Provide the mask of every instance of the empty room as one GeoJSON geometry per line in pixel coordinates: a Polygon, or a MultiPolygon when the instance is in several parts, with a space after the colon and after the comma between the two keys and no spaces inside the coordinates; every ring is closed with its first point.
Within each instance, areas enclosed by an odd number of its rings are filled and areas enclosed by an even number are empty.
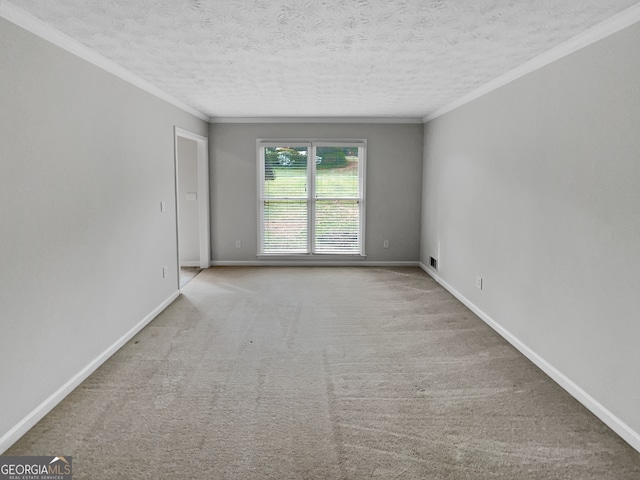
{"type": "Polygon", "coordinates": [[[0,478],[121,479],[565,479],[630,480],[640,478],[640,4],[637,0],[346,0],[138,0],[134,1],[0,0],[0,478]]]}

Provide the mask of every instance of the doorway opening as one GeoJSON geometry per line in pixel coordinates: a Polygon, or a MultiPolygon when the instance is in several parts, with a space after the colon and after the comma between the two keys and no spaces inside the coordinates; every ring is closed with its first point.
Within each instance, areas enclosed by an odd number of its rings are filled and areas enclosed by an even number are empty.
{"type": "Polygon", "coordinates": [[[180,290],[202,270],[210,266],[209,193],[208,154],[208,141],[206,137],[175,127],[175,163],[176,197],[177,254],[180,290]]]}

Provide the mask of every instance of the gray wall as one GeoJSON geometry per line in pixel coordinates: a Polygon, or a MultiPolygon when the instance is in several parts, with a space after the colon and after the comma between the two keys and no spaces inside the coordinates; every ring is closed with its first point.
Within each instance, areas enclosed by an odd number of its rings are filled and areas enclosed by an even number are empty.
{"type": "Polygon", "coordinates": [[[640,87],[640,24],[634,25],[426,124],[425,141],[422,259],[424,263],[440,249],[440,275],[443,280],[638,433],[640,429],[640,387],[638,367],[640,363],[640,87]],[[484,291],[475,287],[477,275],[484,277],[484,291]]]}
{"type": "Polygon", "coordinates": [[[217,262],[239,261],[257,262],[257,167],[256,138],[367,139],[366,204],[365,261],[378,262],[418,261],[419,257],[423,127],[419,125],[383,124],[211,124],[210,130],[211,221],[212,225],[212,261],[217,262]],[[382,248],[384,239],[389,239],[389,249],[382,248]],[[241,240],[242,248],[237,250],[234,243],[241,240]]]}
{"type": "Polygon", "coordinates": [[[75,375],[177,291],[174,158],[173,125],[207,135],[207,124],[0,18],[0,236],[0,438],[75,375]],[[162,279],[162,266],[170,267],[169,278],[162,279]],[[167,201],[167,212],[160,213],[160,201],[167,201]]]}
{"type": "Polygon", "coordinates": [[[178,154],[178,188],[179,228],[179,249],[181,266],[199,266],[199,213],[197,197],[198,193],[197,143],[195,141],[179,137],[177,146],[178,154]],[[196,193],[196,199],[189,199],[187,195],[196,193]]]}

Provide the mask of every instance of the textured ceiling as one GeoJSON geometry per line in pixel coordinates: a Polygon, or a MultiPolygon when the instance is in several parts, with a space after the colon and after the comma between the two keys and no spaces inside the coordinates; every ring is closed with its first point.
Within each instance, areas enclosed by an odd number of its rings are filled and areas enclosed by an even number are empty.
{"type": "Polygon", "coordinates": [[[340,117],[422,117],[527,61],[635,4],[636,0],[204,0],[10,0],[16,5],[210,117],[340,117]]]}

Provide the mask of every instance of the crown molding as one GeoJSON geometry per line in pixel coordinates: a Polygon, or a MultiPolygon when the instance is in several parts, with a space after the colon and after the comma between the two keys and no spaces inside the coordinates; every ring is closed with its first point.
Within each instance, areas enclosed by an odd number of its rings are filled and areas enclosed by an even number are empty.
{"type": "Polygon", "coordinates": [[[278,124],[290,123],[294,124],[299,123],[305,123],[309,124],[313,123],[344,124],[422,124],[423,120],[419,117],[210,117],[209,122],[214,124],[219,123],[280,123],[278,124]]]}
{"type": "Polygon", "coordinates": [[[558,60],[640,21],[640,4],[635,5],[527,62],[517,67],[450,103],[422,117],[310,117],[211,117],[179,100],[147,81],[18,7],[6,0],[0,0],[0,16],[26,30],[69,52],[186,112],[212,124],[221,123],[302,123],[353,124],[423,124],[483,96],[536,70],[558,60]]]}
{"type": "Polygon", "coordinates": [[[640,3],[621,12],[578,35],[502,75],[464,96],[424,116],[422,120],[426,123],[491,92],[526,75],[611,35],[640,21],[640,3]]]}
{"type": "Polygon", "coordinates": [[[198,110],[177,99],[145,80],[60,31],[6,0],[0,0],[0,16],[10,22],[86,61],[172,105],[207,122],[210,118],[198,110]]]}

